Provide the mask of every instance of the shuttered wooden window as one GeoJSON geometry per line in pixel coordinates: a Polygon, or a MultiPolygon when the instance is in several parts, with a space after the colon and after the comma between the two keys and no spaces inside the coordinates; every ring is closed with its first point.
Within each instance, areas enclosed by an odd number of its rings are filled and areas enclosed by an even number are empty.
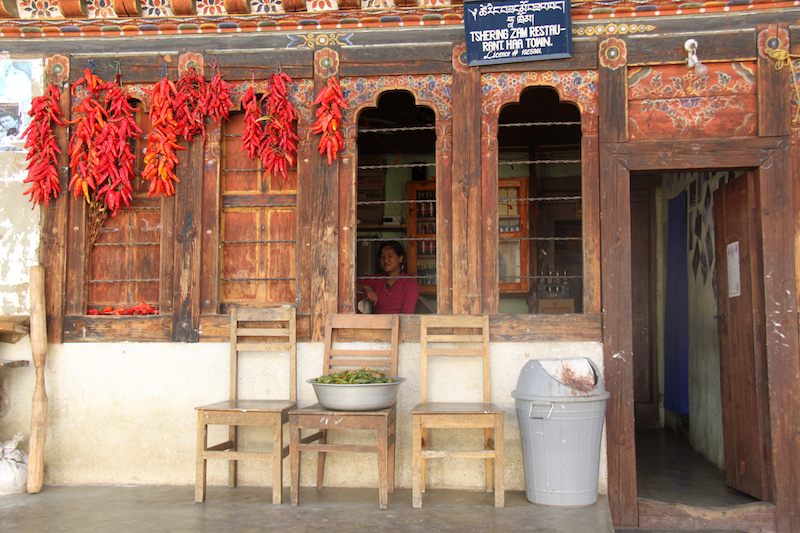
{"type": "Polygon", "coordinates": [[[296,257],[297,217],[296,202],[297,184],[296,167],[289,170],[287,179],[264,174],[257,160],[250,159],[240,146],[245,113],[235,113],[224,127],[222,146],[221,190],[222,202],[220,232],[221,247],[220,270],[220,299],[222,304],[253,304],[294,303],[296,298],[296,257]]]}
{"type": "MultiPolygon", "coordinates": [[[[136,142],[136,159],[133,197],[130,208],[120,210],[115,217],[107,219],[90,254],[87,303],[89,308],[128,307],[144,302],[156,307],[159,303],[160,275],[160,246],[162,227],[162,201],[157,198],[148,198],[149,183],[140,178],[143,167],[143,152],[146,141],[143,137],[136,142]]],[[[150,128],[148,116],[138,108],[136,119],[146,134],[150,128]]]]}

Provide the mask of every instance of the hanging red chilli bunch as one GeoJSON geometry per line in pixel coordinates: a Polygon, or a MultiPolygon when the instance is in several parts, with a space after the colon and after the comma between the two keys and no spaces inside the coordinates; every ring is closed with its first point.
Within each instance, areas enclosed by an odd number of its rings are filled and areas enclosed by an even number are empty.
{"type": "Polygon", "coordinates": [[[287,178],[287,169],[295,165],[297,150],[297,143],[298,137],[294,130],[294,123],[298,116],[295,108],[288,96],[288,88],[293,82],[292,78],[283,72],[278,72],[271,76],[268,93],[264,97],[265,115],[257,120],[264,122],[264,146],[260,153],[261,160],[264,171],[273,176],[282,176],[284,183],[287,178]]]}
{"type": "Polygon", "coordinates": [[[86,68],[84,76],[73,84],[72,91],[75,96],[81,87],[85,90],[85,95],[75,107],[75,112],[78,117],[75,121],[76,127],[70,140],[70,167],[72,171],[72,178],[69,186],[76,198],[82,194],[93,209],[115,217],[120,208],[130,206],[134,173],[133,164],[135,157],[129,141],[142,137],[142,131],[136,123],[127,91],[118,84],[105,82],[86,68]]]}
{"type": "Polygon", "coordinates": [[[228,120],[230,110],[233,106],[231,97],[232,89],[229,83],[225,81],[219,71],[215,69],[214,76],[207,86],[206,97],[204,103],[205,113],[215,122],[221,122],[221,120],[228,120]]]}
{"type": "Polygon", "coordinates": [[[264,133],[264,129],[259,120],[261,116],[261,110],[258,99],[255,94],[254,88],[250,84],[243,95],[241,102],[242,108],[245,112],[242,136],[242,145],[243,149],[251,159],[259,158],[262,150],[264,133]]]}
{"type": "Polygon", "coordinates": [[[150,110],[149,115],[152,127],[151,131],[148,135],[144,159],[145,167],[142,174],[143,179],[150,181],[149,196],[161,194],[168,196],[174,195],[175,191],[174,184],[180,181],[175,172],[175,167],[180,163],[174,151],[187,149],[178,144],[179,125],[175,118],[173,108],[176,96],[176,85],[166,78],[162,79],[152,87],[150,94],[150,110]]]}
{"type": "Polygon", "coordinates": [[[31,109],[27,112],[32,118],[30,123],[22,135],[26,140],[24,147],[27,149],[27,171],[28,175],[24,182],[32,184],[23,194],[30,194],[30,200],[34,205],[49,204],[50,198],[56,199],[61,191],[59,181],[57,162],[57,156],[61,151],[58,147],[55,139],[54,130],[55,125],[65,126],[59,105],[60,94],[58,89],[52,82],[44,95],[33,98],[31,102],[31,109]]]}
{"type": "Polygon", "coordinates": [[[192,66],[184,71],[175,84],[176,88],[174,99],[174,117],[178,125],[178,133],[184,137],[188,142],[192,141],[195,135],[200,134],[205,137],[204,119],[207,113],[205,107],[208,97],[208,85],[202,75],[192,66]]]}
{"type": "Polygon", "coordinates": [[[311,133],[321,133],[319,144],[319,154],[327,155],[328,165],[332,165],[333,160],[338,158],[338,153],[344,148],[344,142],[339,129],[341,122],[341,110],[348,107],[343,97],[343,93],[336,77],[332,76],[328,78],[326,87],[316,97],[314,104],[320,106],[316,112],[316,120],[311,129],[311,133]]]}

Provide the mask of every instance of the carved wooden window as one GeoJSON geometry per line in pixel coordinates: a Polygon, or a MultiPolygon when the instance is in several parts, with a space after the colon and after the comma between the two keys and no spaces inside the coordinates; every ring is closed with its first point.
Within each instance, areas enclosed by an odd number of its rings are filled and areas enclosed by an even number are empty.
{"type": "Polygon", "coordinates": [[[219,292],[223,309],[226,304],[253,304],[294,303],[296,298],[297,180],[296,167],[289,170],[287,178],[262,173],[259,161],[249,158],[241,146],[241,135],[244,122],[244,113],[234,113],[223,128],[224,133],[221,143],[221,194],[219,292]]]}

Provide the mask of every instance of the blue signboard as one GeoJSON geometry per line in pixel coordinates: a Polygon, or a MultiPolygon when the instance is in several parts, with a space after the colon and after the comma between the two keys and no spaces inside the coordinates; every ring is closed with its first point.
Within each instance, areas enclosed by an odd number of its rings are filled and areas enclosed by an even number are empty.
{"type": "Polygon", "coordinates": [[[464,20],[467,49],[467,64],[474,65],[553,59],[572,56],[571,22],[570,3],[566,0],[502,0],[490,2],[465,0],[464,5],[464,20]]]}

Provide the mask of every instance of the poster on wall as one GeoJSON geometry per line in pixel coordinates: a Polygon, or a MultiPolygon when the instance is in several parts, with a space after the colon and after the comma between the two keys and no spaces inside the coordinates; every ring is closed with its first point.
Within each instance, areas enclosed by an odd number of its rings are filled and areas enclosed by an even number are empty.
{"type": "Polygon", "coordinates": [[[532,61],[572,57],[571,20],[570,3],[564,0],[502,0],[491,2],[479,0],[465,0],[463,13],[467,51],[467,64],[471,66],[475,65],[532,61]]]}
{"type": "Polygon", "coordinates": [[[42,78],[42,63],[38,60],[0,60],[0,151],[23,151],[24,141],[21,136],[30,121],[28,114],[33,96],[40,93],[34,93],[34,86],[40,86],[42,78]]]}

